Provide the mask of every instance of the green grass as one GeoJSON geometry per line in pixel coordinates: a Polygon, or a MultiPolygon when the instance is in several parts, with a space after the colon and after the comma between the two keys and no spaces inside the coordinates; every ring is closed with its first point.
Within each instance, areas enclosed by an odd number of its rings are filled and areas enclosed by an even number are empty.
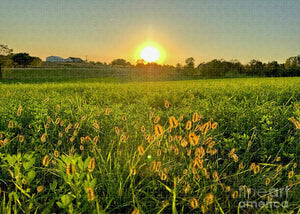
{"type": "Polygon", "coordinates": [[[290,213],[299,211],[299,153],[300,131],[292,121],[291,116],[300,121],[300,78],[254,78],[143,82],[132,82],[112,76],[82,80],[79,70],[74,79],[61,76],[61,81],[54,81],[60,71],[56,71],[50,75],[53,79],[40,78],[38,73],[29,83],[30,75],[22,72],[22,78],[8,80],[0,82],[0,173],[0,213],[31,213],[35,212],[56,213],[200,213],[204,211],[208,213],[290,213]],[[253,203],[265,203],[272,200],[276,202],[288,201],[287,207],[254,206],[243,207],[246,201],[253,203]],[[178,127],[170,128],[169,119],[173,115],[178,122],[178,127]],[[215,124],[218,128],[205,130],[204,125],[215,124]],[[197,137],[197,146],[189,137],[194,132],[197,137]],[[163,134],[154,132],[159,128],[158,123],[163,129],[163,134]],[[186,129],[187,121],[192,121],[191,129],[186,129]],[[195,120],[195,112],[202,117],[195,120]],[[252,189],[252,194],[246,194],[247,189],[252,189]],[[250,167],[253,162],[256,167],[254,171],[250,167]],[[270,183],[266,185],[266,179],[270,177],[270,183]],[[165,105],[167,100],[170,105],[167,109],[165,105]],[[104,114],[108,107],[111,113],[104,114]],[[95,157],[95,168],[93,169],[93,161],[95,157]],[[283,195],[276,194],[278,189],[283,195]],[[184,146],[183,138],[188,145],[184,146]],[[205,143],[211,138],[211,143],[205,143]]]}

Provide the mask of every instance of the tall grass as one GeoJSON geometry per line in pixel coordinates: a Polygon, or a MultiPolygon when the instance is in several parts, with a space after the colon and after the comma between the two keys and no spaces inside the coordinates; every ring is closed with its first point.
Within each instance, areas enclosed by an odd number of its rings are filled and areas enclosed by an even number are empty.
{"type": "Polygon", "coordinates": [[[54,213],[232,213],[290,213],[299,211],[299,149],[300,135],[299,128],[300,112],[299,108],[300,90],[299,78],[281,78],[279,79],[262,79],[210,80],[165,82],[130,83],[76,82],[63,83],[17,84],[0,84],[0,144],[0,184],[1,190],[0,207],[1,213],[54,213]]]}

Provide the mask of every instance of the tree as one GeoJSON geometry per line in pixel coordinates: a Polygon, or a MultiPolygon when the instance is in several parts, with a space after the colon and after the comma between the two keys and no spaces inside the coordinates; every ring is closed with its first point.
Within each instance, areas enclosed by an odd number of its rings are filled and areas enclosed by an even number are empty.
{"type": "Polygon", "coordinates": [[[262,76],[263,74],[264,68],[264,64],[260,61],[253,59],[253,61],[252,59],[246,67],[245,66],[247,74],[252,75],[257,75],[262,76]]]}
{"type": "Polygon", "coordinates": [[[40,67],[42,63],[42,60],[38,57],[31,57],[31,61],[30,66],[35,67],[40,67]]]}
{"type": "Polygon", "coordinates": [[[32,60],[32,57],[27,53],[18,53],[12,56],[12,60],[19,65],[23,65],[21,66],[25,67],[31,64],[32,60]]]}
{"type": "Polygon", "coordinates": [[[184,72],[186,75],[190,75],[194,74],[196,70],[195,69],[195,61],[193,57],[190,57],[185,60],[186,64],[184,67],[184,72]]]}
{"type": "Polygon", "coordinates": [[[114,65],[120,66],[124,66],[131,65],[128,61],[127,63],[125,59],[116,59],[112,61],[111,64],[111,65],[115,66],[114,65]]]}
{"type": "Polygon", "coordinates": [[[4,78],[3,77],[2,70],[4,67],[9,67],[12,63],[11,58],[10,60],[11,56],[11,55],[13,51],[13,50],[7,47],[9,46],[6,45],[0,45],[0,79],[4,78]]]}

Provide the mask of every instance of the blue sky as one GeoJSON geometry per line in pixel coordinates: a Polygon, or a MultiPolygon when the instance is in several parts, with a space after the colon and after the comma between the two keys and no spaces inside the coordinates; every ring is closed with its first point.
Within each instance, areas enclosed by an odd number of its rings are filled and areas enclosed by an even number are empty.
{"type": "Polygon", "coordinates": [[[53,0],[49,1],[35,0],[1,0],[0,13],[0,44],[6,44],[16,52],[26,52],[44,59],[48,56],[55,55],[64,57],[75,56],[84,58],[87,54],[89,60],[108,62],[116,58],[124,58],[134,63],[135,59],[135,54],[139,46],[147,41],[154,42],[163,48],[165,53],[165,63],[169,64],[184,63],[185,59],[191,56],[195,58],[197,63],[222,58],[227,60],[238,59],[243,63],[247,63],[252,59],[257,59],[266,62],[273,60],[284,62],[286,58],[300,54],[300,1],[292,0],[188,0],[88,0],[53,0]]]}

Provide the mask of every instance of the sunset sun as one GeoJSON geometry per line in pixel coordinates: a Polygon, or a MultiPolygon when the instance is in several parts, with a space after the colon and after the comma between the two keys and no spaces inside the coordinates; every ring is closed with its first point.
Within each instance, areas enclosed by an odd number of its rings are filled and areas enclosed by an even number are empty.
{"type": "Polygon", "coordinates": [[[155,48],[151,46],[147,46],[149,47],[146,47],[142,50],[140,54],[141,58],[148,62],[156,62],[160,57],[160,52],[155,48]]]}

